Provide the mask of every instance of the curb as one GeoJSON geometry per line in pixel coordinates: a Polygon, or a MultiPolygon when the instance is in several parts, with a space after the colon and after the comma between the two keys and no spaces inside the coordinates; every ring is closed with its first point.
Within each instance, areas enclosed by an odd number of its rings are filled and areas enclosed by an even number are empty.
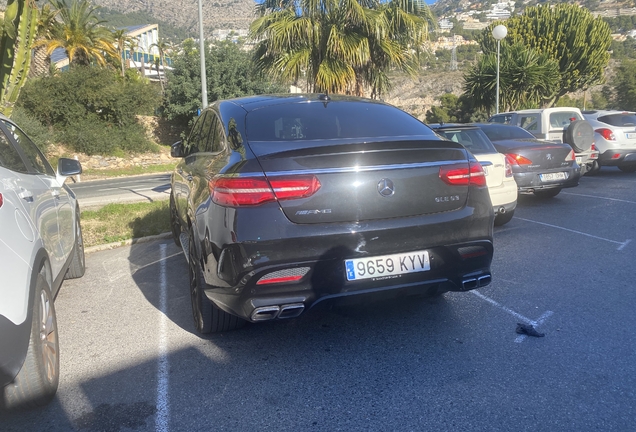
{"type": "Polygon", "coordinates": [[[144,243],[159,240],[171,238],[172,234],[169,232],[156,235],[138,238],[129,239],[118,242],[111,243],[92,246],[84,249],[84,251],[86,254],[99,251],[108,250],[124,246],[128,246],[133,244],[144,243]]]}

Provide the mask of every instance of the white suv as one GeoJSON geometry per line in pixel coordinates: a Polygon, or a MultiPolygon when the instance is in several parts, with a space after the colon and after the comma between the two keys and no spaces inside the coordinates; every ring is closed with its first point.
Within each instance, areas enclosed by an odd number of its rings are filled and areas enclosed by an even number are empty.
{"type": "Polygon", "coordinates": [[[588,121],[592,124],[595,132],[595,143],[600,153],[598,164],[604,166],[617,166],[621,171],[631,173],[636,171],[636,113],[627,111],[594,110],[592,111],[584,111],[583,114],[588,121]]]}
{"type": "Polygon", "coordinates": [[[573,107],[554,107],[541,109],[530,109],[496,114],[489,118],[487,122],[510,124],[521,127],[534,135],[538,139],[549,141],[565,142],[570,145],[575,152],[576,162],[581,168],[581,175],[598,168],[599,153],[594,144],[594,131],[591,125],[585,119],[580,109],[573,107]]]}
{"type": "Polygon", "coordinates": [[[0,409],[41,406],[52,399],[57,389],[59,378],[59,352],[55,311],[53,301],[64,279],[80,277],[84,274],[84,251],[81,232],[79,207],[75,195],[64,183],[67,176],[82,173],[78,160],[59,158],[57,173],[51,166],[37,147],[17,126],[0,114],[0,273],[2,277],[0,284],[0,409]]]}

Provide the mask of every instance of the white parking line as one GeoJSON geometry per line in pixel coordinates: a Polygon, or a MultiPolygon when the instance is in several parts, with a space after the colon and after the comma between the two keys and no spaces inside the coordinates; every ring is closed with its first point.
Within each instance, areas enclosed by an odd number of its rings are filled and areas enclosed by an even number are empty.
{"type": "MultiPolygon", "coordinates": [[[[502,310],[520,320],[535,327],[537,327],[544,323],[553,313],[552,311],[547,311],[543,314],[536,320],[533,320],[522,315],[505,306],[490,298],[482,294],[475,290],[470,291],[470,292],[481,299],[502,310]]],[[[515,340],[516,343],[520,343],[524,341],[527,336],[525,335],[518,335],[515,340]]]]}
{"type": "Polygon", "coordinates": [[[636,204],[636,201],[632,201],[613,198],[597,196],[593,195],[582,194],[567,192],[561,192],[562,194],[569,195],[585,197],[597,199],[600,199],[625,203],[636,204]]]}
{"type": "Polygon", "coordinates": [[[616,241],[601,237],[593,235],[579,231],[555,225],[523,218],[515,217],[515,219],[542,225],[567,231],[582,235],[600,240],[620,245],[616,250],[623,250],[624,247],[631,242],[630,238],[623,242],[616,241]]]}
{"type": "Polygon", "coordinates": [[[166,298],[167,294],[166,271],[166,244],[160,244],[161,259],[159,283],[159,309],[160,313],[159,324],[159,346],[158,369],[157,394],[156,406],[157,410],[156,425],[156,431],[167,432],[169,429],[169,409],[168,386],[168,372],[169,368],[167,352],[167,322],[166,311],[167,303],[166,298]]]}
{"type": "MultiPolygon", "coordinates": [[[[180,251],[169,256],[165,256],[161,258],[157,260],[153,261],[142,266],[136,267],[134,271],[133,270],[133,274],[140,270],[153,265],[160,262],[181,254],[184,252],[180,251]]],[[[167,244],[163,244],[162,243],[161,248],[165,249],[166,245],[167,244]]],[[[164,250],[164,255],[165,255],[165,251],[164,250]]]]}

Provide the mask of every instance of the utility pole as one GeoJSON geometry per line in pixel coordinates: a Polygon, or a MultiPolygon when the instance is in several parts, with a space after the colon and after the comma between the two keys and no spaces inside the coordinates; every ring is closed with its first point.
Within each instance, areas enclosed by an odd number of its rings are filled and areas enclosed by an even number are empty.
{"type": "Polygon", "coordinates": [[[201,71],[202,100],[202,109],[204,109],[208,106],[207,89],[207,85],[205,63],[205,44],[203,24],[202,9],[202,0],[198,0],[198,13],[199,19],[200,41],[200,49],[201,71]]]}

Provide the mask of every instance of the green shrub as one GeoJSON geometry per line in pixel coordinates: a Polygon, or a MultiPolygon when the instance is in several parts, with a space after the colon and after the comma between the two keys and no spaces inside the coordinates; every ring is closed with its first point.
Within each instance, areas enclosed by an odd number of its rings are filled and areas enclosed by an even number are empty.
{"type": "Polygon", "coordinates": [[[137,123],[120,127],[98,121],[93,118],[89,117],[65,127],[56,138],[76,151],[90,155],[98,154],[125,157],[126,155],[145,152],[157,152],[159,147],[148,139],[142,126],[137,123]]]}
{"type": "Polygon", "coordinates": [[[60,143],[70,146],[73,150],[89,154],[110,155],[117,152],[124,154],[152,151],[155,147],[147,137],[142,126],[137,123],[136,116],[154,111],[161,103],[160,93],[156,87],[143,79],[129,77],[123,80],[116,72],[103,68],[74,66],[68,71],[52,76],[28,81],[20,95],[17,105],[40,123],[51,128],[60,143]]]}

